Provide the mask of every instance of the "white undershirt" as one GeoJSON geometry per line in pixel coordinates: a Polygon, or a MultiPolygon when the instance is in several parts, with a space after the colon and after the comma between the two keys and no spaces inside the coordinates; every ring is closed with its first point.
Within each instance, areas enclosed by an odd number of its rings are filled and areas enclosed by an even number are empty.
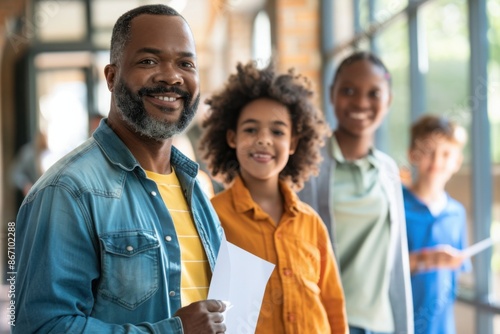
{"type": "Polygon", "coordinates": [[[437,216],[443,211],[447,204],[448,199],[446,193],[442,192],[444,193],[441,193],[437,200],[432,202],[433,203],[428,204],[428,208],[432,215],[436,217],[437,216]]]}

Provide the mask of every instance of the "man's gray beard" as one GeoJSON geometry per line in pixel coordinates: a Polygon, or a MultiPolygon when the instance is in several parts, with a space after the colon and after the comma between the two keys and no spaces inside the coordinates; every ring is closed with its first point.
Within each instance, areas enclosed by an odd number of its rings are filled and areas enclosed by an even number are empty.
{"type": "MultiPolygon", "coordinates": [[[[164,140],[182,132],[189,124],[195,115],[200,99],[200,94],[192,101],[191,96],[184,91],[177,88],[170,89],[163,86],[156,88],[144,88],[140,90],[138,94],[133,94],[123,81],[119,80],[114,92],[116,103],[122,119],[136,132],[146,137],[157,140],[164,140]],[[159,120],[148,114],[144,106],[142,96],[153,93],[164,93],[168,91],[173,91],[180,94],[184,99],[184,108],[177,122],[171,123],[159,120]]],[[[159,108],[166,113],[174,111],[168,108],[159,108]]]]}

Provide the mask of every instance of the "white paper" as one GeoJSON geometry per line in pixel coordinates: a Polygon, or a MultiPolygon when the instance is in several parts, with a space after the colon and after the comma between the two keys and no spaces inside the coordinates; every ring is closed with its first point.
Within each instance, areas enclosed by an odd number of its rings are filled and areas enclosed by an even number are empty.
{"type": "Polygon", "coordinates": [[[500,240],[495,240],[490,237],[471,245],[462,251],[462,255],[465,257],[471,257],[483,251],[492,246],[496,243],[500,242],[500,240]]]}
{"type": "Polygon", "coordinates": [[[254,334],[266,286],[275,265],[256,256],[228,242],[224,237],[222,241],[209,289],[208,299],[215,299],[225,301],[227,308],[224,316],[226,327],[226,333],[231,334],[254,334]]]}

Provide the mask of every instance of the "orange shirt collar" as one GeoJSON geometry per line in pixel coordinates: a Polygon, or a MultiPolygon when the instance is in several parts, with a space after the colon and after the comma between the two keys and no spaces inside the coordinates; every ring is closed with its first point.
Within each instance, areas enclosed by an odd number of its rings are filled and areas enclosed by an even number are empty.
{"type": "MultiPolygon", "coordinates": [[[[253,210],[255,219],[259,219],[263,218],[261,215],[267,216],[257,204],[253,200],[250,193],[240,176],[238,175],[235,179],[231,189],[234,193],[233,199],[236,212],[241,213],[248,211],[253,210]]],[[[298,197],[284,181],[280,180],[279,184],[281,192],[284,198],[284,214],[295,215],[299,210],[299,201],[298,197]]]]}

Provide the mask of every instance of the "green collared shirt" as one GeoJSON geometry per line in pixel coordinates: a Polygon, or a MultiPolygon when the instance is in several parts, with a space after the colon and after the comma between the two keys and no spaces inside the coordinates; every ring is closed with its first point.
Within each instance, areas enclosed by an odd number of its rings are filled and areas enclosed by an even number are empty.
{"type": "Polygon", "coordinates": [[[346,307],[349,325],[363,328],[374,331],[389,332],[394,332],[394,323],[389,295],[390,268],[387,263],[390,239],[389,202],[383,188],[379,174],[380,164],[371,150],[368,155],[360,159],[352,161],[346,161],[334,136],[332,136],[332,144],[333,155],[336,161],[335,177],[333,182],[334,196],[334,213],[336,224],[337,253],[346,302],[346,307]]]}

